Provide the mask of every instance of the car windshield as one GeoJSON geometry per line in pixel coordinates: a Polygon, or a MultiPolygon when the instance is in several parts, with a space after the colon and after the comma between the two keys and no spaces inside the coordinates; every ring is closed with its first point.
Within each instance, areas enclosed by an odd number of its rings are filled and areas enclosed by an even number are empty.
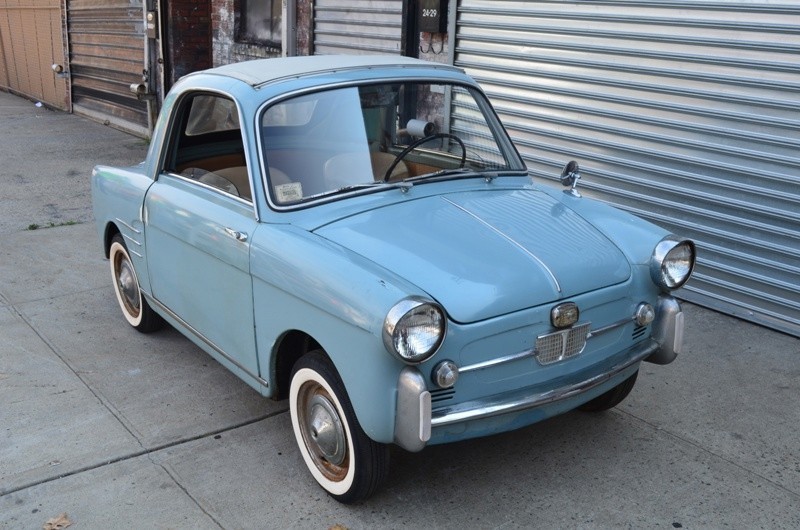
{"type": "Polygon", "coordinates": [[[502,172],[524,173],[525,168],[483,96],[472,88],[456,85],[409,82],[337,88],[305,94],[281,101],[265,109],[261,117],[262,155],[273,203],[282,206],[328,197],[368,191],[405,182],[421,183],[427,179],[456,178],[502,172]]]}

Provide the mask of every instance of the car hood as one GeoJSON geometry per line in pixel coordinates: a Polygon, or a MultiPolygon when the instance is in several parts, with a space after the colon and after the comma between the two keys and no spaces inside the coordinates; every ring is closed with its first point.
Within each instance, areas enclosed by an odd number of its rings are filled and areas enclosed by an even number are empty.
{"type": "Polygon", "coordinates": [[[575,212],[540,191],[518,190],[474,191],[432,196],[387,206],[348,217],[316,229],[315,233],[367,258],[418,286],[442,304],[452,320],[463,323],[473,322],[564,299],[628,280],[632,271],[624,255],[612,242],[575,212]]]}

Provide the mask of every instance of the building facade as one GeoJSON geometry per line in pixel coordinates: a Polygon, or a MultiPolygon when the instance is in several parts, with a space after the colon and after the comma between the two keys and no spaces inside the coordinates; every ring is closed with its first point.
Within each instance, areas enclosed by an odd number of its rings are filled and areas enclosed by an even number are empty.
{"type": "Polygon", "coordinates": [[[660,0],[589,2],[498,0],[38,0],[0,0],[0,86],[146,136],[165,92],[181,76],[191,71],[252,58],[341,53],[408,55],[460,66],[482,83],[535,177],[553,183],[567,160],[576,159],[582,164],[584,192],[699,241],[697,273],[681,294],[687,300],[800,336],[800,37],[800,0],[668,1],[660,0]]]}

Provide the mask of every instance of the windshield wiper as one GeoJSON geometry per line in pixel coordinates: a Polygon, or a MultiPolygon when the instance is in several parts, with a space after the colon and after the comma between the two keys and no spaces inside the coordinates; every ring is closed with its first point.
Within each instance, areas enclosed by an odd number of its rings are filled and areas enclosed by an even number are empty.
{"type": "Polygon", "coordinates": [[[471,169],[463,168],[455,168],[451,169],[443,169],[430,173],[419,175],[405,179],[404,182],[413,182],[422,180],[435,179],[443,177],[447,178],[455,176],[480,176],[480,172],[471,169]]]}
{"type": "Polygon", "coordinates": [[[444,169],[434,172],[413,177],[407,179],[403,182],[413,182],[423,180],[432,180],[445,179],[455,177],[479,177],[491,180],[492,179],[505,176],[527,176],[527,171],[523,170],[479,170],[464,168],[454,168],[450,169],[444,169]]]}
{"type": "Polygon", "coordinates": [[[325,195],[333,195],[340,194],[367,189],[378,188],[392,189],[393,188],[401,188],[405,191],[413,185],[412,183],[400,182],[389,182],[377,181],[375,182],[371,182],[349,185],[325,193],[325,195]]]}

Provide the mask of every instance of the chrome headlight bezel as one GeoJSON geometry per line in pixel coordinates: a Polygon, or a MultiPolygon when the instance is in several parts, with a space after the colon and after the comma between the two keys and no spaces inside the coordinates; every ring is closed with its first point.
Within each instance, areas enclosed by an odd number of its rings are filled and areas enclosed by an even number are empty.
{"type": "Polygon", "coordinates": [[[447,319],[444,311],[440,305],[433,301],[422,297],[414,296],[401,300],[390,309],[384,321],[382,336],[385,348],[392,354],[405,363],[413,365],[419,364],[431,358],[438,351],[442,344],[447,330],[447,319]],[[430,325],[432,333],[428,332],[421,340],[422,344],[427,346],[419,351],[408,350],[409,343],[408,336],[402,337],[405,331],[414,330],[418,333],[423,332],[426,325],[430,325]],[[415,323],[410,321],[415,318],[422,319],[415,323]],[[427,316],[428,324],[424,323],[427,316]]]}
{"type": "Polygon", "coordinates": [[[650,274],[653,282],[665,291],[677,290],[684,285],[691,276],[695,265],[696,257],[696,250],[695,245],[691,240],[681,239],[673,235],[669,235],[660,241],[656,246],[650,259],[650,274]]]}

